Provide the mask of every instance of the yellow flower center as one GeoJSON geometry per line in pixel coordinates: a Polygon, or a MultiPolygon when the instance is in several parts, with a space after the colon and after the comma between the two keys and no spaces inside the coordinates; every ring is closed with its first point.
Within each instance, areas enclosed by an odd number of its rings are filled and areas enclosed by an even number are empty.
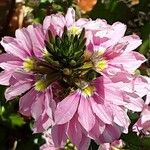
{"type": "Polygon", "coordinates": [[[23,69],[27,72],[28,72],[34,69],[35,64],[34,60],[30,58],[26,58],[26,59],[23,63],[23,69]]]}
{"type": "Polygon", "coordinates": [[[81,30],[82,32],[81,28],[80,28],[76,26],[72,26],[69,30],[69,34],[71,35],[75,35],[73,36],[78,35],[81,33],[81,30]]]}
{"type": "Polygon", "coordinates": [[[41,79],[42,80],[39,80],[34,84],[35,88],[35,90],[39,91],[43,91],[47,86],[46,82],[45,81],[41,79]]]}
{"type": "Polygon", "coordinates": [[[85,87],[82,92],[83,92],[84,97],[85,96],[89,96],[88,97],[92,96],[95,90],[95,87],[91,85],[90,85],[86,87],[85,87]]]}
{"type": "Polygon", "coordinates": [[[103,59],[103,60],[98,61],[95,65],[97,71],[100,72],[104,70],[106,67],[107,69],[108,64],[107,66],[107,61],[103,59]]]}

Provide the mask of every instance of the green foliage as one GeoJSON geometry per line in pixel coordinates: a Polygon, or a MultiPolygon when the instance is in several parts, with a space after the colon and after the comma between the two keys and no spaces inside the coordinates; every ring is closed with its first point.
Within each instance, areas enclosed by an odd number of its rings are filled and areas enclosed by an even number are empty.
{"type": "Polygon", "coordinates": [[[22,117],[17,114],[11,114],[9,117],[10,120],[12,125],[15,126],[21,126],[25,124],[25,122],[22,117]]]}

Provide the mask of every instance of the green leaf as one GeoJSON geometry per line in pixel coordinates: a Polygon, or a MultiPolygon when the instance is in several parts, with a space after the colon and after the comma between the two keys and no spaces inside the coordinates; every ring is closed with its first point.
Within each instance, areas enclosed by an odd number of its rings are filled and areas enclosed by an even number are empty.
{"type": "Polygon", "coordinates": [[[25,122],[23,118],[17,114],[14,114],[10,115],[9,119],[10,119],[12,126],[21,126],[25,124],[25,122]]]}
{"type": "Polygon", "coordinates": [[[140,46],[139,51],[140,53],[145,55],[149,52],[150,48],[150,39],[145,39],[147,40],[144,40],[142,45],[140,46]]]}
{"type": "Polygon", "coordinates": [[[143,144],[145,148],[146,147],[150,149],[150,137],[145,137],[141,139],[142,142],[142,146],[143,144]]]}

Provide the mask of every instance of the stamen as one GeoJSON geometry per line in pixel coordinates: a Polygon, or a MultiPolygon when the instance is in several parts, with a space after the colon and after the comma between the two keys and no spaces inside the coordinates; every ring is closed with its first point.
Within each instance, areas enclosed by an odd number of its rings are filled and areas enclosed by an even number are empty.
{"type": "Polygon", "coordinates": [[[45,82],[42,78],[41,80],[39,80],[34,84],[35,86],[35,90],[39,91],[43,91],[47,86],[46,80],[45,82]]]}
{"type": "Polygon", "coordinates": [[[30,58],[29,58],[25,59],[25,61],[23,63],[23,69],[27,72],[32,71],[33,70],[35,66],[35,62],[34,59],[30,58]]]}
{"type": "Polygon", "coordinates": [[[101,60],[95,64],[96,70],[99,72],[103,71],[106,67],[107,68],[108,65],[106,60],[102,59],[104,60],[101,60]]]}
{"type": "Polygon", "coordinates": [[[76,26],[72,26],[69,30],[69,34],[71,35],[75,35],[73,36],[78,35],[81,33],[82,29],[76,26]]]}
{"type": "Polygon", "coordinates": [[[89,85],[82,90],[82,94],[87,97],[88,95],[88,97],[92,96],[95,90],[95,87],[91,85],[89,85]]]}

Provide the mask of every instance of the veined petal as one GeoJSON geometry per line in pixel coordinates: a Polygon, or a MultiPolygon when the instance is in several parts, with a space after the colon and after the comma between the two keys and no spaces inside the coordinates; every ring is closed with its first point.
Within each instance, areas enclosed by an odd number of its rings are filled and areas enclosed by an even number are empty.
{"type": "Polygon", "coordinates": [[[140,76],[142,75],[138,76],[134,76],[133,82],[132,87],[133,85],[133,89],[137,95],[138,94],[141,98],[142,97],[148,94],[150,90],[150,78],[146,76],[140,76]]]}
{"type": "Polygon", "coordinates": [[[68,96],[62,101],[58,103],[55,113],[55,120],[56,124],[63,124],[69,121],[74,115],[77,110],[78,105],[80,98],[80,96],[78,92],[76,92],[68,96]]]}
{"type": "Polygon", "coordinates": [[[125,110],[124,110],[120,107],[116,106],[112,106],[113,114],[114,118],[114,122],[118,125],[124,128],[124,132],[123,130],[124,133],[128,133],[128,127],[130,123],[130,121],[125,110]]]}
{"type": "Polygon", "coordinates": [[[53,119],[54,115],[53,117],[56,107],[56,103],[53,98],[53,95],[51,87],[50,87],[46,89],[45,94],[45,110],[47,114],[49,117],[49,118],[53,119]]]}
{"type": "Polygon", "coordinates": [[[110,64],[116,66],[116,67],[123,66],[124,69],[131,73],[133,73],[142,63],[146,61],[145,57],[137,52],[128,52],[130,53],[125,53],[123,54],[118,57],[114,58],[114,59],[109,61],[110,64]]]}
{"type": "Polygon", "coordinates": [[[81,124],[85,129],[87,132],[91,130],[93,127],[95,123],[95,117],[93,111],[92,113],[92,109],[89,102],[89,99],[88,99],[81,95],[80,102],[78,109],[78,113],[79,115],[78,119],[81,124]]]}
{"type": "Polygon", "coordinates": [[[4,62],[0,63],[0,67],[5,70],[9,71],[10,70],[18,70],[16,69],[21,68],[22,64],[22,62],[18,61],[11,61],[9,62],[4,62]]]}
{"type": "Polygon", "coordinates": [[[122,38],[119,42],[127,42],[128,44],[125,50],[125,52],[129,52],[136,49],[136,48],[142,44],[142,40],[136,35],[128,35],[130,36],[126,36],[122,38]]]}
{"type": "Polygon", "coordinates": [[[30,91],[25,94],[25,95],[20,98],[19,105],[19,112],[24,115],[27,116],[31,116],[31,107],[33,103],[35,100],[37,93],[34,89],[31,89],[30,91]]]}
{"type": "Polygon", "coordinates": [[[120,126],[118,126],[114,124],[115,125],[107,125],[102,135],[100,135],[99,139],[99,143],[110,143],[117,139],[119,139],[120,136],[122,131],[121,132],[121,128],[118,127],[120,126]]]}
{"type": "Polygon", "coordinates": [[[80,150],[87,150],[89,148],[90,142],[90,138],[89,138],[83,134],[82,135],[82,139],[79,146],[77,148],[80,150]]]}
{"type": "Polygon", "coordinates": [[[42,113],[44,110],[43,101],[44,103],[45,97],[43,93],[41,94],[37,94],[35,101],[32,105],[31,107],[31,111],[32,115],[35,120],[38,120],[39,118],[42,114],[42,113]]]}
{"type": "Polygon", "coordinates": [[[27,27],[27,29],[29,33],[31,40],[33,54],[37,57],[42,57],[43,55],[44,50],[45,46],[44,45],[45,33],[44,33],[42,25],[31,25],[27,27]]]}
{"type": "Polygon", "coordinates": [[[38,118],[39,119],[35,120],[34,127],[33,128],[33,132],[36,133],[41,133],[49,129],[50,125],[51,126],[53,122],[51,119],[51,118],[48,117],[45,113],[44,111],[38,118]]]}
{"type": "Polygon", "coordinates": [[[142,111],[143,107],[144,107],[144,103],[143,99],[138,96],[137,94],[133,93],[129,93],[125,92],[124,95],[124,100],[126,103],[124,106],[129,109],[133,111],[138,112],[142,111]]]}
{"type": "Polygon", "coordinates": [[[0,63],[4,62],[8,62],[11,61],[9,62],[16,61],[22,61],[19,57],[15,57],[14,55],[6,53],[2,53],[4,54],[0,54],[0,63]]]}
{"type": "Polygon", "coordinates": [[[7,53],[11,54],[22,59],[23,61],[28,55],[22,48],[18,43],[17,39],[10,37],[4,37],[1,42],[2,45],[7,53]]]}
{"type": "Polygon", "coordinates": [[[62,125],[55,125],[52,129],[52,137],[55,147],[61,148],[59,147],[64,147],[65,143],[66,143],[67,137],[65,133],[66,133],[66,124],[62,125]]]}
{"type": "Polygon", "coordinates": [[[12,70],[8,71],[2,71],[0,74],[0,83],[1,85],[5,85],[8,86],[9,84],[9,82],[13,72],[12,70]]]}
{"type": "Polygon", "coordinates": [[[75,10],[73,8],[69,8],[65,17],[66,22],[67,26],[68,27],[72,25],[73,25],[73,24],[75,21],[75,10]]]}
{"type": "Polygon", "coordinates": [[[32,87],[32,83],[31,82],[27,82],[19,83],[19,82],[15,84],[6,89],[5,94],[5,98],[8,100],[10,100],[16,97],[17,96],[18,96],[30,89],[32,87]]]}
{"type": "Polygon", "coordinates": [[[81,126],[78,121],[77,118],[77,114],[75,117],[71,119],[68,125],[67,130],[67,134],[72,143],[76,145],[78,147],[79,146],[82,139],[82,131],[81,126]]]}
{"type": "Polygon", "coordinates": [[[106,60],[110,61],[112,59],[116,59],[116,57],[119,57],[124,51],[127,45],[127,43],[119,43],[115,45],[108,48],[104,53],[103,57],[107,59],[106,60]]]}
{"type": "Polygon", "coordinates": [[[26,81],[30,82],[34,81],[34,75],[32,74],[27,73],[19,71],[17,71],[12,74],[12,75],[15,79],[17,83],[18,81],[21,82],[23,81],[24,83],[25,81],[28,82],[26,81]]]}
{"type": "Polygon", "coordinates": [[[89,137],[95,140],[96,142],[97,140],[99,137],[99,135],[103,133],[105,128],[105,123],[101,121],[97,116],[95,120],[95,125],[94,126],[90,131],[88,134],[88,138],[89,137]]]}
{"type": "Polygon", "coordinates": [[[61,15],[61,14],[58,14],[54,15],[48,16],[44,19],[43,26],[44,31],[48,31],[50,29],[54,36],[57,35],[61,35],[64,27],[66,25],[66,21],[64,17],[64,16],[61,15]]]}
{"type": "Polygon", "coordinates": [[[108,111],[106,108],[108,107],[104,105],[106,104],[98,104],[91,98],[90,100],[93,111],[97,116],[97,118],[98,116],[100,120],[107,124],[111,124],[112,122],[112,114],[109,112],[108,111]]]}
{"type": "Polygon", "coordinates": [[[16,37],[19,41],[24,49],[29,55],[30,56],[34,55],[33,54],[32,48],[32,44],[31,40],[30,35],[26,28],[21,28],[23,29],[17,29],[15,33],[16,37]]]}
{"type": "Polygon", "coordinates": [[[107,37],[111,40],[109,40],[102,44],[102,46],[107,47],[108,47],[117,43],[120,39],[121,38],[124,36],[126,29],[126,25],[120,22],[115,22],[113,25],[108,28],[109,30],[107,31],[109,31],[107,35],[107,37]]]}

